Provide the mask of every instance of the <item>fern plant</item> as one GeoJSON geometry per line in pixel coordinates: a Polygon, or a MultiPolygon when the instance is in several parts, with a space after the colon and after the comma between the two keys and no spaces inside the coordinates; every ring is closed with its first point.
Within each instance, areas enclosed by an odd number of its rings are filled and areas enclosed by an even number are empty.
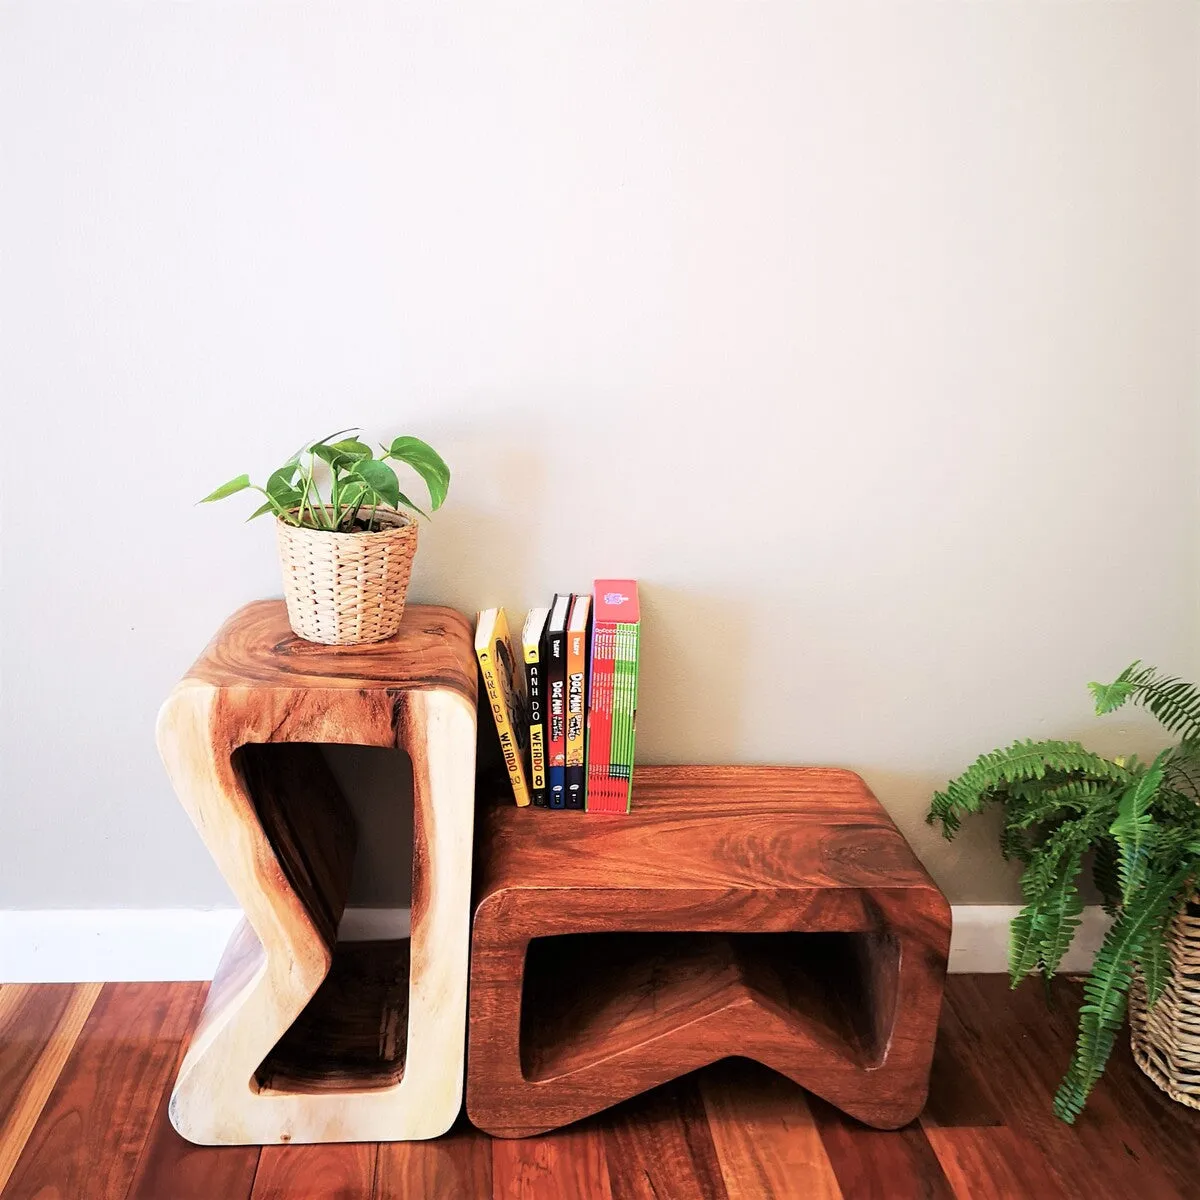
{"type": "Polygon", "coordinates": [[[1135,662],[1111,684],[1090,684],[1097,714],[1109,713],[1130,702],[1144,707],[1181,740],[1147,764],[1131,758],[1109,760],[1072,741],[1024,741],[982,756],[933,798],[927,820],[940,823],[947,839],[956,835],[963,816],[997,803],[1003,810],[1001,852],[1024,863],[1021,885],[1025,904],[1011,923],[1009,970],[1013,988],[1034,970],[1052,979],[1079,926],[1083,907],[1078,882],[1090,853],[1092,878],[1113,920],[1086,981],[1075,1050],[1053,1104],[1058,1117],[1072,1125],[1104,1070],[1126,1012],[1128,993],[1136,970],[1141,972],[1150,1006],[1157,1002],[1170,975],[1169,933],[1172,920],[1194,893],[1200,862],[1200,688],[1135,662]]]}

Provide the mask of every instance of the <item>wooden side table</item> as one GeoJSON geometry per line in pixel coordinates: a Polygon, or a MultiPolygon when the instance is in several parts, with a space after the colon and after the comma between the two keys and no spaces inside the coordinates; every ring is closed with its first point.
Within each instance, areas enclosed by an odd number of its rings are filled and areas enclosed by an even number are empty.
{"type": "Polygon", "coordinates": [[[485,813],[477,848],[477,898],[472,939],[467,1108],[472,1123],[495,1136],[530,1136],[571,1122],[731,1054],[757,1059],[870,1125],[893,1129],[914,1118],[924,1104],[949,947],[950,907],[861,778],[847,771],[780,768],[641,767],[637,773],[632,814],[610,817],[564,811],[546,820],[501,804],[485,813]]]}
{"type": "Polygon", "coordinates": [[[162,707],[157,743],[175,790],[246,914],[223,957],[171,1097],[170,1118],[183,1137],[204,1144],[404,1140],[435,1137],[449,1128],[459,1111],[463,1083],[476,730],[476,671],[470,626],[461,614],[446,608],[409,606],[396,638],[365,646],[335,647],[305,643],[291,634],[282,600],[249,604],[228,621],[162,707]],[[411,941],[334,945],[354,858],[355,824],[317,747],[325,742],[403,748],[412,759],[414,792],[413,900],[411,941]]]}

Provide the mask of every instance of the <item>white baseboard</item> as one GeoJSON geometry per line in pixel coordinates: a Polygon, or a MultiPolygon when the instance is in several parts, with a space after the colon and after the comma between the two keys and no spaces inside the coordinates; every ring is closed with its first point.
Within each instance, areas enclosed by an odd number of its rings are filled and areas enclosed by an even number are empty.
{"type": "MultiPolygon", "coordinates": [[[[158,909],[150,910],[0,910],[0,983],[203,980],[211,978],[225,945],[241,915],[237,909],[158,909]]],[[[1015,906],[995,905],[955,905],[949,968],[951,972],[1006,972],[1008,923],[1018,910],[1015,906]]],[[[409,936],[409,909],[348,908],[339,931],[345,940],[376,940],[409,936]]],[[[1086,908],[1083,923],[1061,969],[1067,972],[1087,971],[1108,925],[1102,908],[1086,908]]]]}
{"type": "MultiPolygon", "coordinates": [[[[0,910],[0,983],[211,980],[225,946],[242,915],[239,909],[119,909],[111,910],[0,910]]],[[[410,912],[407,908],[348,908],[338,931],[346,940],[380,940],[409,936],[410,912]]]]}

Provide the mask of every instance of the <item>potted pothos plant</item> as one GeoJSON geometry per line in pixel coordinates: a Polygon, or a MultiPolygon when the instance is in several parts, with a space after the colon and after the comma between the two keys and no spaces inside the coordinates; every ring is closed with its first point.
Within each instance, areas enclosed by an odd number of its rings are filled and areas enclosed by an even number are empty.
{"type": "Polygon", "coordinates": [[[250,489],[265,498],[249,519],[270,514],[274,517],[289,621],[294,632],[306,640],[326,644],[354,644],[378,641],[393,636],[400,625],[418,537],[414,514],[429,515],[403,492],[393,462],[408,467],[425,483],[431,512],[440,508],[448,493],[451,472],[439,454],[425,442],[413,436],[397,437],[377,455],[358,435],[358,429],[346,429],[304,445],[268,477],[264,485],[252,484],[247,473],[237,476],[203,498],[202,502],[216,501],[250,489]]]}
{"type": "Polygon", "coordinates": [[[1014,987],[1035,970],[1049,980],[1058,968],[1080,924],[1083,902],[1077,883],[1089,857],[1092,877],[1112,921],[1086,980],[1074,1053],[1053,1103],[1058,1117],[1073,1124],[1103,1073],[1132,995],[1131,1032],[1135,1059],[1146,1074],[1176,1100],[1200,1108],[1200,1077],[1197,1073],[1200,1021],[1200,907],[1193,903],[1200,866],[1200,689],[1135,662],[1110,684],[1090,684],[1097,714],[1111,713],[1128,702],[1146,707],[1179,742],[1146,763],[1135,757],[1108,759],[1072,741],[1024,741],[984,755],[933,797],[928,819],[952,839],[964,816],[996,804],[1003,809],[1000,852],[1025,864],[1021,882],[1025,904],[1010,925],[1010,979],[1014,987]]]}

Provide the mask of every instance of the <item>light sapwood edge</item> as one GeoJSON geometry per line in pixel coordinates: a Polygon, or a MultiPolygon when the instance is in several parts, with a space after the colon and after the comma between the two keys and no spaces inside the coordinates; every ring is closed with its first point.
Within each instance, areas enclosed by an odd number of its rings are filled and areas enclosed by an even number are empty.
{"type": "Polygon", "coordinates": [[[15,1106],[0,1123],[0,1193],[4,1189],[28,1140],[103,986],[99,983],[76,984],[66,1007],[55,1026],[21,1091],[15,1106]]]}

